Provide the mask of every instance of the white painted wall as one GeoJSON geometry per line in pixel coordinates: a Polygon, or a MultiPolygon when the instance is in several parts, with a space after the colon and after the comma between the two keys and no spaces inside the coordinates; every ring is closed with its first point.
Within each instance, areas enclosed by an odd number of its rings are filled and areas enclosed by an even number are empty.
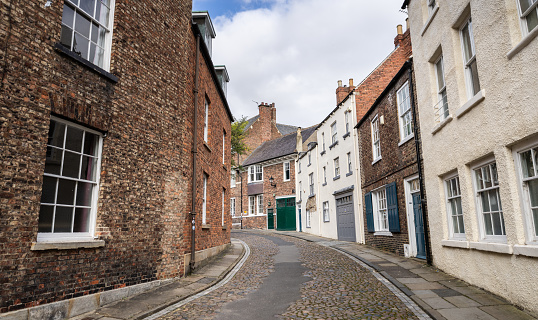
{"type": "Polygon", "coordinates": [[[429,16],[426,0],[415,0],[410,2],[409,14],[416,78],[424,157],[425,178],[433,259],[436,266],[473,284],[500,295],[514,303],[534,311],[538,311],[536,292],[538,285],[538,243],[531,239],[529,212],[524,205],[524,194],[514,153],[528,139],[533,143],[538,143],[538,38],[524,38],[518,14],[517,0],[464,0],[438,1],[439,8],[433,18],[429,16]],[[485,158],[495,159],[497,164],[501,199],[506,230],[506,239],[495,243],[483,239],[480,208],[473,182],[472,167],[485,158]],[[483,100],[470,108],[466,88],[460,36],[458,26],[469,13],[472,17],[477,66],[483,100]],[[450,239],[444,184],[444,178],[455,171],[459,175],[462,195],[462,203],[466,233],[465,238],[460,241],[450,239]],[[449,110],[452,120],[435,133],[434,107],[437,102],[437,86],[433,63],[439,52],[443,54],[449,110]],[[518,47],[522,49],[514,55],[508,54],[518,47]]]}
{"type": "Polygon", "coordinates": [[[315,169],[317,166],[318,160],[317,155],[319,154],[317,145],[310,150],[311,156],[311,163],[308,167],[308,150],[305,149],[306,153],[304,154],[300,154],[296,164],[296,189],[298,192],[296,196],[297,207],[296,205],[297,215],[296,219],[297,223],[297,231],[299,231],[299,204],[301,208],[301,218],[302,232],[304,232],[316,235],[321,235],[320,228],[320,220],[319,218],[322,213],[321,207],[319,205],[319,178],[315,169]],[[314,201],[315,206],[315,210],[311,210],[311,222],[310,227],[307,227],[306,220],[307,222],[307,205],[310,196],[309,183],[309,174],[313,172],[314,178],[314,196],[310,201],[314,201]],[[299,173],[298,166],[299,161],[301,164],[301,170],[299,173]],[[300,191],[301,196],[298,195],[300,191]]]}

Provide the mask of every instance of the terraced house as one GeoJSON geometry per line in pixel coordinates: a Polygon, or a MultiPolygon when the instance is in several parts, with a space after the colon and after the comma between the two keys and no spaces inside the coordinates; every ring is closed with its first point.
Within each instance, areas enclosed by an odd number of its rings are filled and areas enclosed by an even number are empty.
{"type": "Polygon", "coordinates": [[[211,42],[215,34],[207,12],[191,13],[192,1],[180,0],[122,2],[111,0],[32,1],[12,1],[1,7],[0,33],[4,43],[0,108],[0,188],[2,212],[0,216],[0,311],[22,320],[29,316],[55,319],[73,316],[185,274],[202,259],[224,249],[230,242],[231,220],[228,213],[230,167],[230,124],[233,118],[227,103],[225,89],[228,78],[225,67],[214,67],[211,56],[211,42]]]}
{"type": "Polygon", "coordinates": [[[536,292],[538,285],[538,158],[538,110],[535,106],[538,99],[538,63],[538,2],[526,0],[466,0],[446,1],[406,0],[403,7],[408,9],[412,39],[425,168],[425,184],[428,200],[433,261],[436,266],[470,283],[497,294],[529,310],[538,311],[536,292]]]}

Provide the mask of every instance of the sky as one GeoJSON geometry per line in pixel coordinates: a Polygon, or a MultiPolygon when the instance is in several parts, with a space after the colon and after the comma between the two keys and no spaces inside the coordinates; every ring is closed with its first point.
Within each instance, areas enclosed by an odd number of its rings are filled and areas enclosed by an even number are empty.
{"type": "Polygon", "coordinates": [[[227,99],[234,117],[246,116],[250,118],[258,114],[258,103],[275,103],[278,123],[307,127],[321,122],[336,106],[336,95],[337,81],[342,80],[345,85],[352,77],[356,86],[393,51],[397,24],[405,25],[406,13],[399,11],[404,0],[193,0],[193,11],[208,11],[216,32],[216,37],[213,41],[212,59],[215,65],[225,65],[230,77],[228,86],[227,99]]]}

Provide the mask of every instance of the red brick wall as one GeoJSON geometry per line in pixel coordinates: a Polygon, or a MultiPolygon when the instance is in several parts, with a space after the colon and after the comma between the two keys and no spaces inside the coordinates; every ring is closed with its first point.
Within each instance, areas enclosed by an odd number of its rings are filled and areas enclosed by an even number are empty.
{"type": "Polygon", "coordinates": [[[276,126],[276,108],[274,103],[268,104],[263,102],[258,106],[259,118],[246,130],[247,134],[244,141],[248,148],[247,154],[240,156],[239,164],[241,163],[258,147],[265,142],[281,137],[283,135],[278,130],[276,126]]]}
{"type": "MultiPolygon", "coordinates": [[[[182,0],[116,2],[110,72],[120,78],[116,84],[52,48],[60,39],[63,1],[54,1],[51,7],[43,8],[44,1],[31,0],[25,1],[15,0],[0,7],[4,19],[0,22],[0,42],[8,45],[1,52],[4,59],[0,95],[0,206],[0,312],[4,312],[159,279],[180,276],[184,273],[183,254],[189,251],[190,217],[192,154],[194,39],[190,26],[192,1],[182,0]],[[93,249],[30,251],[31,243],[36,241],[48,129],[51,113],[108,133],[103,142],[102,168],[96,224],[106,243],[104,247],[93,249]],[[171,7],[177,14],[169,15],[171,7]]],[[[200,163],[197,178],[205,170],[210,176],[210,194],[218,194],[218,200],[210,198],[208,212],[221,214],[220,190],[229,188],[229,165],[222,167],[222,130],[229,132],[230,125],[210,82],[199,92],[209,96],[216,107],[210,111],[210,134],[215,132],[216,138],[209,141],[211,152],[202,150],[204,145],[198,145],[200,163]]],[[[201,249],[229,241],[229,231],[216,228],[201,232],[197,248],[201,249]]],[[[201,83],[208,83],[207,68],[202,61],[201,83]]],[[[203,110],[203,98],[199,104],[199,112],[203,110]]]]}

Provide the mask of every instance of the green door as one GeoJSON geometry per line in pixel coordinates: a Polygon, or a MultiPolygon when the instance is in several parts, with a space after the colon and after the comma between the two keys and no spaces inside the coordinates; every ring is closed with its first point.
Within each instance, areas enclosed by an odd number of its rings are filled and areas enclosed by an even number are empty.
{"type": "Polygon", "coordinates": [[[274,229],[274,209],[270,208],[272,209],[267,209],[268,224],[267,228],[270,229],[274,229]]]}
{"type": "Polygon", "coordinates": [[[296,231],[296,217],[295,198],[286,198],[284,199],[277,199],[277,230],[286,231],[296,231]]]}

